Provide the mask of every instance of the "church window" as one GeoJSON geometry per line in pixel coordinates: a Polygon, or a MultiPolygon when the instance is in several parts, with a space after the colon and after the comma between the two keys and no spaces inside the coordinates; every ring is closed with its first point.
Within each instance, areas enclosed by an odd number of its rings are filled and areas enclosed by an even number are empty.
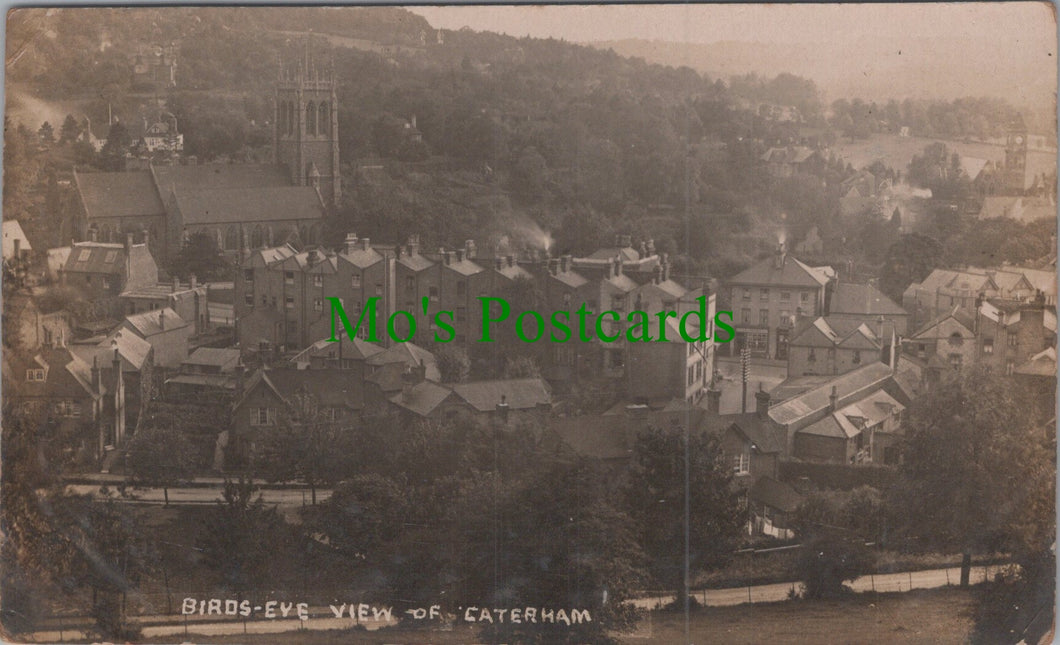
{"type": "Polygon", "coordinates": [[[318,111],[318,128],[319,134],[324,135],[330,134],[330,117],[328,104],[325,102],[321,102],[318,111]]]}
{"type": "Polygon", "coordinates": [[[317,129],[316,125],[317,121],[316,105],[312,102],[306,103],[306,132],[310,135],[315,135],[317,129]]]}
{"type": "Polygon", "coordinates": [[[224,246],[225,250],[234,250],[238,249],[239,243],[239,230],[235,227],[230,227],[225,231],[224,246]]]}
{"type": "Polygon", "coordinates": [[[252,248],[261,248],[264,244],[264,237],[262,228],[256,225],[252,232],[251,239],[251,244],[252,248]]]}
{"type": "Polygon", "coordinates": [[[290,102],[286,102],[287,124],[287,134],[292,134],[294,130],[294,105],[290,102]]]}

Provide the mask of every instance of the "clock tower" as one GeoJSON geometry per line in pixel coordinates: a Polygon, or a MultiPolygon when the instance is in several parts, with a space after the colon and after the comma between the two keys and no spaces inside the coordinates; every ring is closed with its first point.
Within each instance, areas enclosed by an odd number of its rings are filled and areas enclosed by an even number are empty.
{"type": "Polygon", "coordinates": [[[1017,115],[1016,119],[1008,126],[1006,134],[1005,161],[1002,182],[1002,189],[1005,194],[1016,195],[1024,195],[1026,184],[1028,141],[1028,132],[1021,115],[1017,115]]]}

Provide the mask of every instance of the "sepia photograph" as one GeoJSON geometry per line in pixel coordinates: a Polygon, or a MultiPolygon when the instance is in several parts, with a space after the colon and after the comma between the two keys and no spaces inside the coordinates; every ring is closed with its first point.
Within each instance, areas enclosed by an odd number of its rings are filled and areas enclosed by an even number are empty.
{"type": "Polygon", "coordinates": [[[240,6],[71,6],[8,8],[4,31],[0,431],[0,640],[6,643],[502,644],[1053,643],[1056,611],[1057,199],[1057,8],[1048,2],[953,3],[240,6]]]}

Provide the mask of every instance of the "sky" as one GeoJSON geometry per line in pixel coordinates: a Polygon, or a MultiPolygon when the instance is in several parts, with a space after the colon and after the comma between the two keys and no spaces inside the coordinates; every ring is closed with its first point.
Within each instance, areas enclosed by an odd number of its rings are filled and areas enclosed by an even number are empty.
{"type": "Polygon", "coordinates": [[[478,31],[494,31],[514,36],[553,37],[578,42],[637,39],[700,43],[727,41],[749,41],[795,43],[854,41],[864,38],[918,39],[939,37],[942,26],[947,33],[993,40],[1001,37],[1027,41],[1055,40],[1056,28],[1051,5],[1045,2],[962,3],[904,4],[805,4],[799,5],[723,4],[630,5],[409,7],[411,11],[424,16],[434,27],[457,29],[466,26],[478,31]]]}

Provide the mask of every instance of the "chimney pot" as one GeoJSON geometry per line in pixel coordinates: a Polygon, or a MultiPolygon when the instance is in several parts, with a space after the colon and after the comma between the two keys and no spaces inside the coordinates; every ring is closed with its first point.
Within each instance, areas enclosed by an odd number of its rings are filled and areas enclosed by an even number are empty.
{"type": "Polygon", "coordinates": [[[195,274],[191,274],[190,279],[190,288],[194,290],[195,289],[197,288],[197,277],[195,274]]]}
{"type": "Polygon", "coordinates": [[[457,249],[455,253],[456,253],[456,261],[459,263],[464,261],[465,257],[465,249],[457,249]]]}
{"type": "Polygon", "coordinates": [[[346,234],[344,245],[346,254],[352,253],[356,247],[358,240],[357,234],[351,232],[346,234]]]}
{"type": "Polygon", "coordinates": [[[371,250],[370,242],[369,238],[365,237],[360,240],[362,247],[363,251],[367,251],[371,250]]]}
{"type": "Polygon", "coordinates": [[[829,401],[830,411],[834,412],[836,410],[837,400],[837,389],[835,385],[833,385],[830,392],[829,401]]]}
{"type": "Polygon", "coordinates": [[[506,257],[507,263],[509,267],[513,267],[515,264],[515,260],[514,255],[507,255],[506,257]]]}
{"type": "Polygon", "coordinates": [[[162,330],[166,329],[165,328],[165,316],[164,309],[160,309],[162,310],[159,310],[159,325],[162,330]]]}
{"type": "Polygon", "coordinates": [[[176,293],[179,289],[180,284],[179,282],[179,278],[175,276],[172,281],[172,292],[176,293]]]}

